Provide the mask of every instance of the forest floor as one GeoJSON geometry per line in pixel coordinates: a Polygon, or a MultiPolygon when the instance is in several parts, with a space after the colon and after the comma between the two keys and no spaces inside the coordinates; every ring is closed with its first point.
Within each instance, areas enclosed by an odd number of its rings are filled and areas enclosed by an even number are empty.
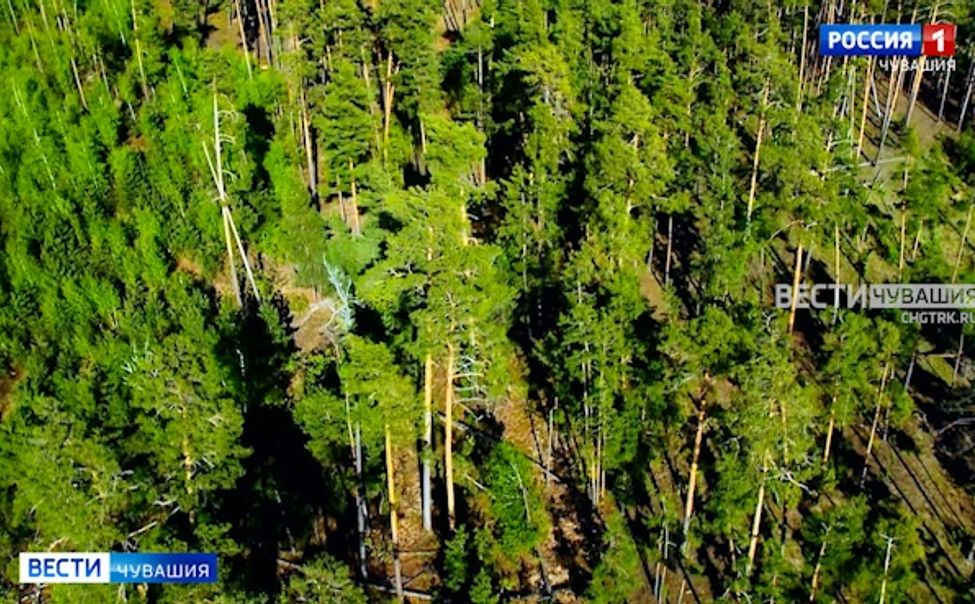
{"type": "MultiPolygon", "coordinates": [[[[955,586],[952,590],[926,581],[915,586],[912,592],[915,601],[952,602],[958,587],[970,583],[973,576],[973,565],[966,560],[965,549],[971,546],[972,535],[975,535],[975,506],[970,495],[953,483],[939,463],[933,452],[933,440],[927,432],[914,425],[917,429],[908,437],[914,442],[897,442],[908,440],[893,433],[876,438],[869,463],[872,478],[879,480],[893,499],[905,505],[919,522],[923,543],[929,555],[923,558],[923,564],[928,568],[923,577],[939,577],[944,583],[955,586]]],[[[844,431],[846,440],[861,458],[865,456],[869,427],[858,426],[844,431]]]]}
{"type": "MultiPolygon", "coordinates": [[[[568,588],[572,582],[572,573],[590,569],[584,554],[585,548],[582,525],[572,501],[572,495],[562,478],[556,478],[554,460],[548,458],[549,429],[545,420],[540,414],[529,409],[528,402],[509,397],[495,411],[496,417],[503,426],[502,438],[534,461],[537,480],[545,485],[544,491],[548,502],[548,509],[552,519],[552,529],[538,548],[539,565],[525,569],[523,582],[527,587],[542,586],[542,591],[553,592],[554,601],[567,604],[579,601],[568,588]]],[[[533,596],[519,599],[514,601],[527,603],[537,601],[538,597],[533,596]]]]}

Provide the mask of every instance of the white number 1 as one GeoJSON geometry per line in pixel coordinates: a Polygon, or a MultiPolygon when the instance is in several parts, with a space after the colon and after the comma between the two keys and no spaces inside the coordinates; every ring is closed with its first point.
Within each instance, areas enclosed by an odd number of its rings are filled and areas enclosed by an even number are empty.
{"type": "Polygon", "coordinates": [[[932,38],[936,41],[937,45],[937,52],[942,54],[945,50],[945,29],[939,29],[932,33],[932,38]]]}

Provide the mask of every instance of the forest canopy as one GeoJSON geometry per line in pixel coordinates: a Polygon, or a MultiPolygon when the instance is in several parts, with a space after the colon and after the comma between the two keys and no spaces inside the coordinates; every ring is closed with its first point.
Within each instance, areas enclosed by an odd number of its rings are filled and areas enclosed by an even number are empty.
{"type": "Polygon", "coordinates": [[[775,307],[776,284],[974,284],[975,149],[971,4],[962,0],[718,2],[695,0],[6,0],[0,7],[0,472],[0,599],[34,603],[509,602],[961,602],[975,600],[975,322],[923,323],[885,309],[775,307]],[[18,552],[217,552],[220,581],[201,585],[43,585],[18,583],[18,552]],[[948,68],[819,54],[817,27],[832,23],[927,23],[945,20],[958,25],[958,50],[948,68]]]}

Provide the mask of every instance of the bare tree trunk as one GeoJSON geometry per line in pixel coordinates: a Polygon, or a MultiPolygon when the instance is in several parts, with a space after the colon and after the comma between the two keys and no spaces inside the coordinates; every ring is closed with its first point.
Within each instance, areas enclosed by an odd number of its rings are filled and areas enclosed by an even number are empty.
{"type": "Polygon", "coordinates": [[[943,118],[946,101],[947,91],[948,91],[952,70],[948,69],[943,77],[942,97],[939,106],[938,116],[937,120],[940,124],[943,118]]]}
{"type": "Polygon", "coordinates": [[[350,212],[350,216],[351,221],[350,226],[353,236],[358,237],[361,233],[357,194],[357,184],[353,173],[354,168],[351,159],[349,164],[351,183],[351,195],[350,199],[351,205],[350,212]]]}
{"type": "Polygon", "coordinates": [[[131,0],[131,8],[133,24],[133,35],[135,43],[135,53],[140,76],[140,80],[142,92],[144,98],[148,96],[148,87],[142,57],[141,45],[138,33],[137,16],[135,4],[135,0],[131,0]]]}
{"type": "Polygon", "coordinates": [[[20,32],[17,19],[17,14],[11,0],[6,0],[7,5],[10,13],[10,18],[11,24],[15,32],[19,36],[20,32]]]}
{"type": "Polygon", "coordinates": [[[967,80],[967,88],[963,98],[959,119],[957,127],[958,132],[961,132],[971,95],[972,89],[975,84],[975,62],[972,62],[967,80]]]}
{"type": "Polygon", "coordinates": [[[351,452],[356,475],[354,494],[356,513],[356,517],[358,556],[358,568],[360,577],[364,579],[367,575],[367,565],[365,539],[366,529],[366,509],[362,494],[362,471],[363,467],[361,441],[361,430],[358,422],[354,431],[353,430],[348,394],[345,399],[347,426],[351,452]]]}
{"type": "Polygon", "coordinates": [[[887,544],[886,549],[884,567],[884,575],[881,586],[881,590],[879,604],[884,604],[886,595],[886,590],[889,573],[892,545],[894,540],[890,537],[886,537],[887,544]]]}
{"type": "Polygon", "coordinates": [[[917,232],[914,240],[912,252],[912,262],[917,260],[922,231],[923,229],[923,219],[919,221],[917,232]]]}
{"type": "Polygon", "coordinates": [[[763,458],[763,475],[759,490],[756,507],[753,518],[746,571],[746,577],[750,576],[754,563],[760,531],[762,512],[763,511],[767,477],[768,473],[769,453],[766,449],[763,458]]]}
{"type": "Polygon", "coordinates": [[[825,466],[828,462],[835,423],[835,409],[837,398],[836,394],[834,391],[831,407],[829,420],[826,435],[823,458],[822,462],[825,466]]]}
{"type": "Polygon", "coordinates": [[[963,253],[967,245],[967,239],[972,219],[973,208],[975,210],[975,204],[971,204],[969,208],[966,219],[961,241],[955,261],[952,276],[952,283],[956,282],[960,266],[963,253]]]}
{"type": "Polygon", "coordinates": [[[860,125],[857,146],[857,158],[861,157],[868,109],[869,94],[873,76],[874,57],[868,57],[867,71],[864,83],[864,87],[860,125]]]}
{"type": "Polygon", "coordinates": [[[746,217],[749,223],[752,215],[757,187],[758,167],[759,167],[761,147],[766,125],[766,118],[765,113],[767,106],[770,89],[770,81],[766,79],[761,105],[759,122],[751,178],[746,217]]]}
{"type": "Polygon", "coordinates": [[[243,303],[239,280],[236,270],[233,254],[233,249],[230,229],[226,211],[222,211],[222,218],[224,229],[227,255],[230,272],[230,277],[235,298],[239,307],[242,307],[243,303]]]}
{"type": "Polygon", "coordinates": [[[961,328],[960,333],[959,344],[957,352],[955,356],[951,385],[954,387],[960,367],[961,360],[963,356],[964,339],[965,335],[963,328],[961,328]]]}
{"type": "Polygon", "coordinates": [[[903,272],[905,264],[906,231],[907,210],[905,207],[902,212],[899,259],[898,268],[898,280],[903,281],[903,272]]]}
{"type": "Polygon", "coordinates": [[[805,72],[805,68],[807,51],[807,39],[808,19],[809,15],[808,10],[808,1],[803,4],[803,20],[802,43],[800,51],[800,63],[797,90],[796,108],[797,114],[801,111],[805,72]]]}
{"type": "MultiPolygon", "coordinates": [[[[918,59],[910,100],[906,116],[905,124],[909,125],[920,88],[925,70],[925,66],[926,56],[922,54],[918,59]]],[[[937,22],[938,3],[936,2],[933,7],[929,23],[933,23],[937,22]]]]}
{"type": "Polygon", "coordinates": [[[394,581],[397,597],[401,602],[404,596],[399,547],[397,497],[395,483],[390,429],[387,422],[385,429],[385,456],[388,485],[389,508],[391,535],[393,549],[394,581]]]}
{"type": "Polygon", "coordinates": [[[272,28],[268,13],[268,8],[265,0],[255,0],[256,4],[258,27],[258,38],[259,42],[258,49],[258,57],[260,57],[260,42],[263,42],[265,59],[266,63],[269,65],[273,64],[272,55],[272,45],[271,36],[272,28]]]}
{"type": "Polygon", "coordinates": [[[424,530],[432,531],[431,474],[432,439],[433,435],[432,414],[432,379],[433,367],[431,354],[428,352],[425,357],[424,366],[424,444],[422,468],[422,518],[424,530]]]}
{"type": "Polygon", "coordinates": [[[831,525],[827,527],[817,558],[817,561],[814,570],[811,583],[809,602],[814,602],[816,593],[818,586],[820,573],[822,564],[822,560],[826,551],[828,543],[828,538],[832,527],[831,525]]]}
{"type": "Polygon", "coordinates": [[[237,18],[238,28],[241,41],[241,47],[244,55],[246,67],[248,75],[248,79],[252,79],[253,77],[249,51],[244,26],[245,17],[242,11],[242,6],[240,0],[233,0],[234,11],[235,11],[237,18]]]}
{"type": "Polygon", "coordinates": [[[790,306],[790,313],[788,323],[788,333],[792,333],[794,327],[798,298],[798,291],[801,274],[803,247],[800,242],[797,249],[793,280],[792,298],[790,306]]]}
{"type": "Polygon", "coordinates": [[[81,103],[84,109],[88,111],[88,107],[82,84],[79,75],[79,73],[76,62],[73,55],[70,60],[74,81],[78,90],[81,103]]]}
{"type": "Polygon", "coordinates": [[[303,79],[299,75],[299,90],[300,114],[301,124],[306,160],[306,168],[308,176],[308,186],[313,200],[317,201],[318,197],[317,182],[317,163],[315,153],[315,148],[310,121],[303,79]]]}
{"type": "Polygon", "coordinates": [[[224,173],[222,165],[222,141],[219,122],[220,114],[216,92],[216,85],[214,81],[213,104],[214,136],[214,156],[211,157],[209,149],[204,141],[202,143],[217,193],[224,222],[225,234],[227,242],[229,260],[231,267],[231,276],[234,281],[235,293],[240,304],[242,304],[242,297],[239,293],[230,239],[230,235],[226,232],[228,227],[236,242],[248,279],[258,303],[260,303],[260,295],[241,239],[236,229],[229,206],[229,201],[224,182],[224,173]]]}
{"type": "Polygon", "coordinates": [[[840,242],[839,221],[834,226],[834,283],[835,287],[834,292],[834,305],[832,322],[834,326],[838,318],[839,310],[839,292],[841,277],[841,267],[840,242]]]}
{"type": "Polygon", "coordinates": [[[885,106],[885,113],[882,119],[882,127],[876,155],[874,161],[874,166],[878,162],[882,153],[892,118],[896,108],[897,99],[899,95],[900,83],[903,72],[900,68],[900,61],[894,60],[893,64],[894,68],[888,78],[888,97],[885,106]]]}
{"type": "MultiPolygon", "coordinates": [[[[483,49],[479,43],[477,54],[477,70],[476,75],[479,93],[478,98],[477,126],[480,131],[484,133],[484,121],[483,117],[484,111],[484,89],[483,82],[484,72],[483,49]]],[[[479,173],[479,183],[482,187],[486,181],[486,153],[480,158],[479,173]]]]}
{"type": "Polygon", "coordinates": [[[673,224],[673,214],[668,214],[668,228],[667,247],[665,267],[665,275],[664,284],[669,286],[670,278],[670,271],[672,259],[673,224]]]}
{"type": "Polygon", "coordinates": [[[241,256],[247,278],[253,292],[255,298],[260,305],[261,297],[255,281],[248,257],[246,253],[241,239],[236,229],[229,207],[224,206],[224,210],[226,214],[229,225],[236,241],[238,250],[241,256]]]}
{"type": "Polygon", "coordinates": [[[651,225],[650,232],[651,230],[650,248],[648,254],[646,265],[646,268],[648,275],[653,276],[653,261],[656,244],[657,222],[656,216],[655,215],[651,217],[651,225]]]}
{"type": "Polygon", "coordinates": [[[889,365],[885,364],[883,371],[882,381],[879,389],[876,403],[874,416],[871,427],[866,448],[864,464],[861,474],[860,484],[861,488],[865,482],[876,434],[878,424],[881,413],[883,396],[889,371],[889,365]]]}
{"type": "Polygon", "coordinates": [[[917,345],[915,344],[911,359],[905,379],[904,386],[905,392],[909,392],[910,388],[911,381],[913,374],[916,362],[917,356],[917,345]]]}
{"type": "Polygon", "coordinates": [[[394,89],[395,88],[391,80],[393,69],[393,58],[391,52],[388,52],[387,57],[386,73],[383,90],[384,115],[383,136],[383,156],[385,161],[387,154],[389,138],[391,117],[394,89]]]}
{"type": "Polygon", "coordinates": [[[454,348],[452,344],[448,344],[448,351],[446,373],[445,398],[445,473],[447,497],[448,525],[452,532],[455,526],[455,501],[453,471],[453,449],[452,438],[453,404],[454,394],[453,390],[454,372],[454,348]]]}
{"type": "Polygon", "coordinates": [[[703,438],[703,432],[705,423],[706,403],[706,397],[702,397],[697,416],[698,423],[695,437],[688,483],[688,488],[684,510],[683,531],[685,538],[688,533],[690,520],[693,513],[694,500],[696,487],[699,459],[703,438]]]}
{"type": "MultiPolygon", "coordinates": [[[[555,440],[554,408],[550,408],[548,414],[548,421],[546,456],[545,461],[546,465],[545,480],[548,486],[552,473],[554,444],[555,440]]],[[[556,397],[555,402],[555,407],[558,405],[558,400],[556,397]]]]}

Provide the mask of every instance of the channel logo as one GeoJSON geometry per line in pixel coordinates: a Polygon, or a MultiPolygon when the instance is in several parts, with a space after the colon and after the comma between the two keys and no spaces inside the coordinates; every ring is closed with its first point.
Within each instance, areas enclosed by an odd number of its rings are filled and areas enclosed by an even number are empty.
{"type": "Polygon", "coordinates": [[[211,583],[217,582],[217,555],[212,553],[19,553],[19,583],[35,584],[71,583],[75,584],[94,583],[211,583]]]}
{"type": "Polygon", "coordinates": [[[956,25],[948,23],[899,25],[891,24],[833,24],[820,26],[819,46],[821,56],[920,56],[945,57],[954,55],[956,43],[956,25]]]}
{"type": "Polygon", "coordinates": [[[954,24],[942,23],[932,24],[924,25],[922,31],[922,51],[924,56],[953,56],[955,53],[955,45],[956,27],[954,24]]]}

